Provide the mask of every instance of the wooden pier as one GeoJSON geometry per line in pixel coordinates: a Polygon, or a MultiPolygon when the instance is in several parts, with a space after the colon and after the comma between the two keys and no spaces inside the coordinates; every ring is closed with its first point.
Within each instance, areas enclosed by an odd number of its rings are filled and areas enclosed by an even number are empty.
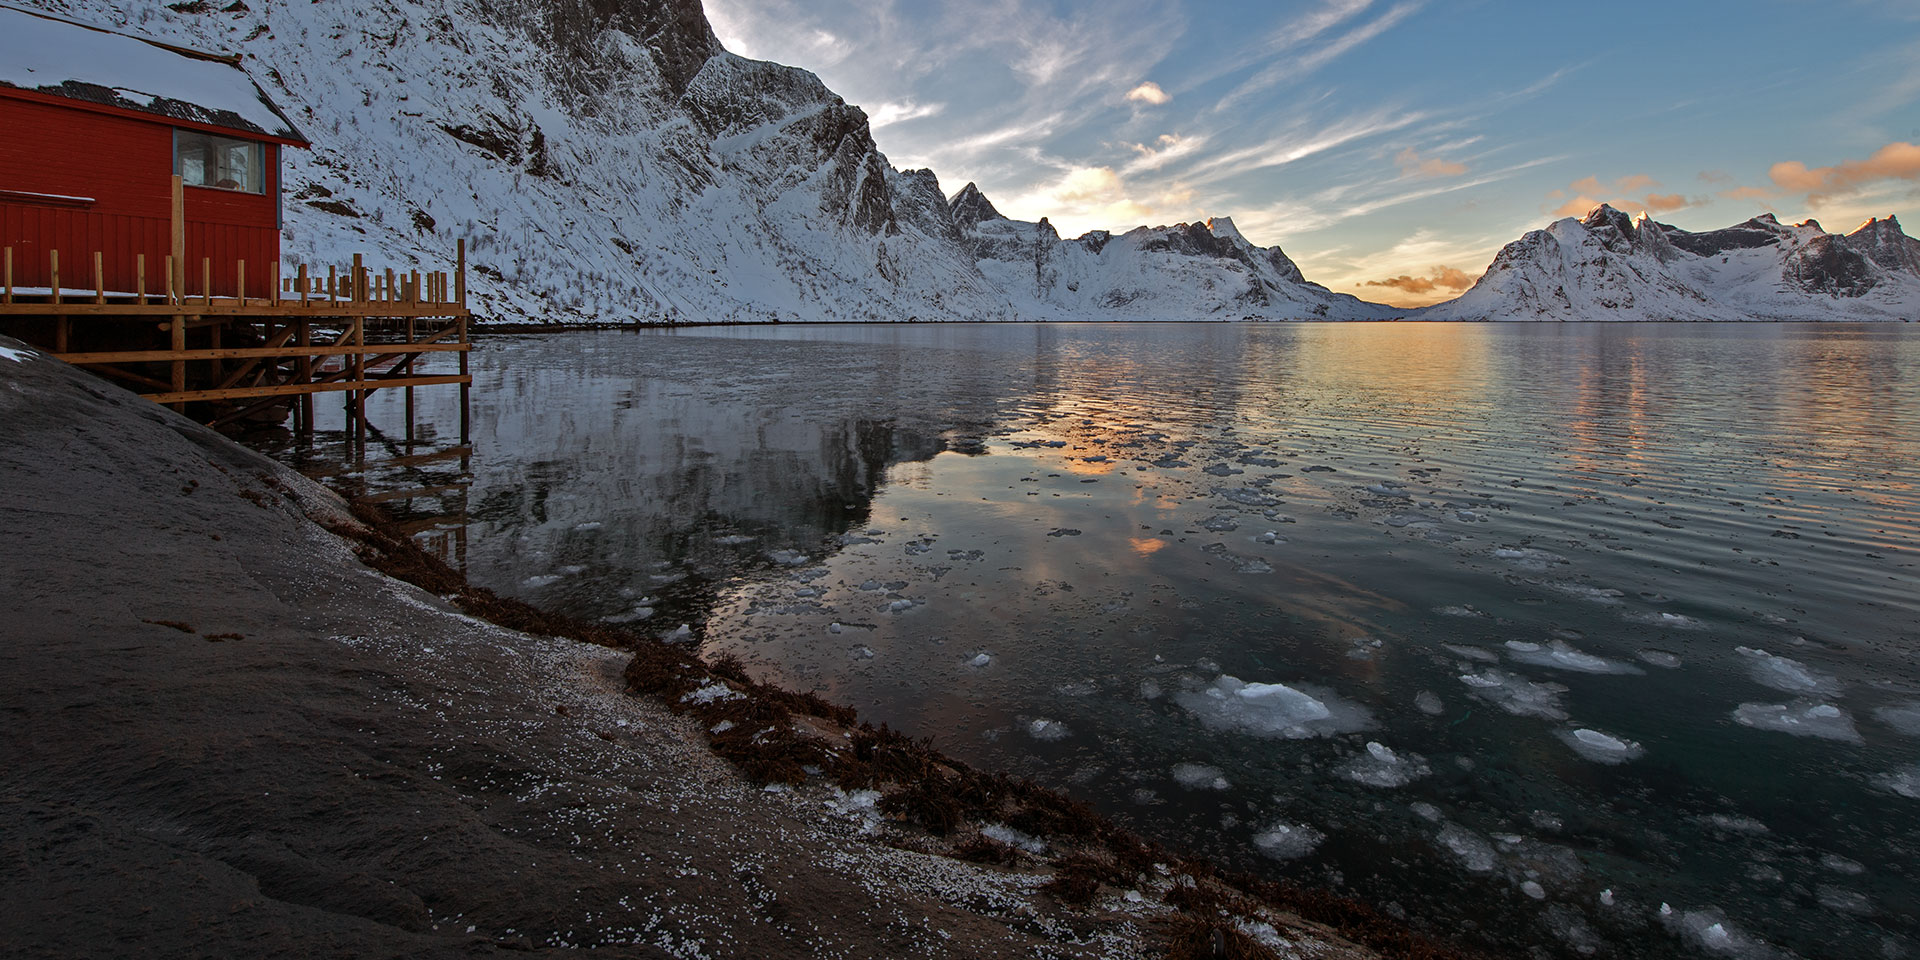
{"type": "Polygon", "coordinates": [[[134,291],[108,291],[100,252],[65,275],[91,281],[90,287],[66,288],[59,251],[48,251],[45,286],[16,287],[14,248],[0,248],[0,331],[28,340],[65,361],[131,386],[143,396],[219,427],[252,419],[283,420],[291,407],[295,430],[312,431],[315,394],[345,392],[349,425],[364,439],[367,396],[379,389],[405,388],[409,436],[412,431],[414,387],[459,385],[461,444],[468,443],[471,375],[468,364],[470,311],[466,307],[465,242],[460,240],[452,272],[374,270],[355,254],[351,263],[326,266],[324,275],[302,264],[294,277],[260,276],[260,294],[250,296],[245,261],[237,263],[230,295],[216,295],[212,260],[203,257],[190,273],[184,256],[167,255],[156,265],[154,290],[149,291],[146,255],[138,255],[134,291]],[[458,374],[416,374],[415,365],[423,355],[457,353],[458,374]]]}

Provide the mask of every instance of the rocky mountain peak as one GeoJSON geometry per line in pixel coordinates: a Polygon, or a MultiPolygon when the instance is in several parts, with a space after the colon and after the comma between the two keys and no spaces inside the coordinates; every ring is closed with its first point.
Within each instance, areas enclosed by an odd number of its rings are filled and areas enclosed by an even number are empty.
{"type": "Polygon", "coordinates": [[[1005,219],[984,195],[974,182],[968,182],[948,203],[954,223],[961,229],[967,229],[983,221],[1005,219]]]}
{"type": "Polygon", "coordinates": [[[1869,219],[1845,238],[1849,246],[1881,267],[1890,270],[1900,270],[1920,276],[1920,241],[1906,235],[1894,215],[1890,215],[1884,219],[1876,218],[1869,219]]]}

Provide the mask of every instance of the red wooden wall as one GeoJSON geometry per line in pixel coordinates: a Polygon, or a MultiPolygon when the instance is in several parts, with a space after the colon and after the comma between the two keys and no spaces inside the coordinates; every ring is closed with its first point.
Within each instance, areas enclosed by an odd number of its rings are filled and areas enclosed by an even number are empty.
{"type": "MultiPolygon", "coordinates": [[[[0,243],[13,248],[15,286],[49,286],[50,251],[59,250],[61,285],[68,289],[93,289],[92,254],[100,251],[108,291],[134,291],[137,254],[145,253],[148,292],[163,291],[165,258],[170,252],[170,201],[173,127],[162,117],[143,118],[130,112],[104,113],[0,94],[0,243]],[[6,191],[92,198],[90,203],[47,202],[7,195],[6,191]]],[[[277,144],[265,144],[266,192],[260,195],[192,186],[185,188],[188,293],[201,293],[201,258],[211,258],[215,296],[234,295],[238,261],[246,261],[248,295],[267,295],[279,256],[277,144]]]]}

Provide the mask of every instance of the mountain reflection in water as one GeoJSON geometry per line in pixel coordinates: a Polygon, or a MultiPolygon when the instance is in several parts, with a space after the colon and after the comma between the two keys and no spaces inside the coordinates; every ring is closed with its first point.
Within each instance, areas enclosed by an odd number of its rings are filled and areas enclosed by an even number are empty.
{"type": "MultiPolygon", "coordinates": [[[[1340,887],[1440,933],[1521,955],[1898,956],[1919,954],[1920,770],[1920,492],[1920,337],[1901,325],[1084,325],[724,328],[487,339],[475,353],[474,449],[456,477],[444,461],[355,469],[326,444],[293,458],[380,494],[434,544],[460,544],[473,581],[566,612],[671,632],[684,622],[709,653],[735,652],[759,674],[831,695],[964,759],[1029,775],[1082,796],[1145,832],[1272,875],[1340,887]]],[[[422,390],[422,420],[452,421],[443,399],[422,390]]],[[[392,423],[398,398],[375,398],[375,423],[392,423]]]]}

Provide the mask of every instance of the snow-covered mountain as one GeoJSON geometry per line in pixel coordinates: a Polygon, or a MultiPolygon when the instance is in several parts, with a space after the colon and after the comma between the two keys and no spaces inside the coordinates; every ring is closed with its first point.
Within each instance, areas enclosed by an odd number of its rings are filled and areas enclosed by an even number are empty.
{"type": "Polygon", "coordinates": [[[1007,222],[973,189],[948,200],[932,171],[896,171],[876,149],[865,115],[804,70],[745,59],[722,50],[697,0],[329,0],[322,2],[183,0],[165,6],[121,0],[28,0],[50,12],[183,44],[235,52],[314,143],[312,151],[287,151],[285,256],[293,262],[340,263],[359,251],[375,262],[447,264],[457,237],[470,240],[472,301],[484,316],[559,320],[979,320],[1060,318],[1374,317],[1384,310],[1306,283],[1283,254],[1249,245],[1224,221],[1061,240],[1049,225],[1007,222]]]}
{"type": "Polygon", "coordinates": [[[1581,219],[1565,218],[1507,245],[1476,284],[1458,299],[1411,313],[1418,319],[1503,320],[1874,320],[1920,319],[1920,242],[1905,235],[1894,217],[1871,220],[1846,236],[1826,233],[1815,220],[1786,226],[1769,213],[1725,229],[1693,233],[1641,217],[1636,220],[1605,204],[1581,219]]]}

